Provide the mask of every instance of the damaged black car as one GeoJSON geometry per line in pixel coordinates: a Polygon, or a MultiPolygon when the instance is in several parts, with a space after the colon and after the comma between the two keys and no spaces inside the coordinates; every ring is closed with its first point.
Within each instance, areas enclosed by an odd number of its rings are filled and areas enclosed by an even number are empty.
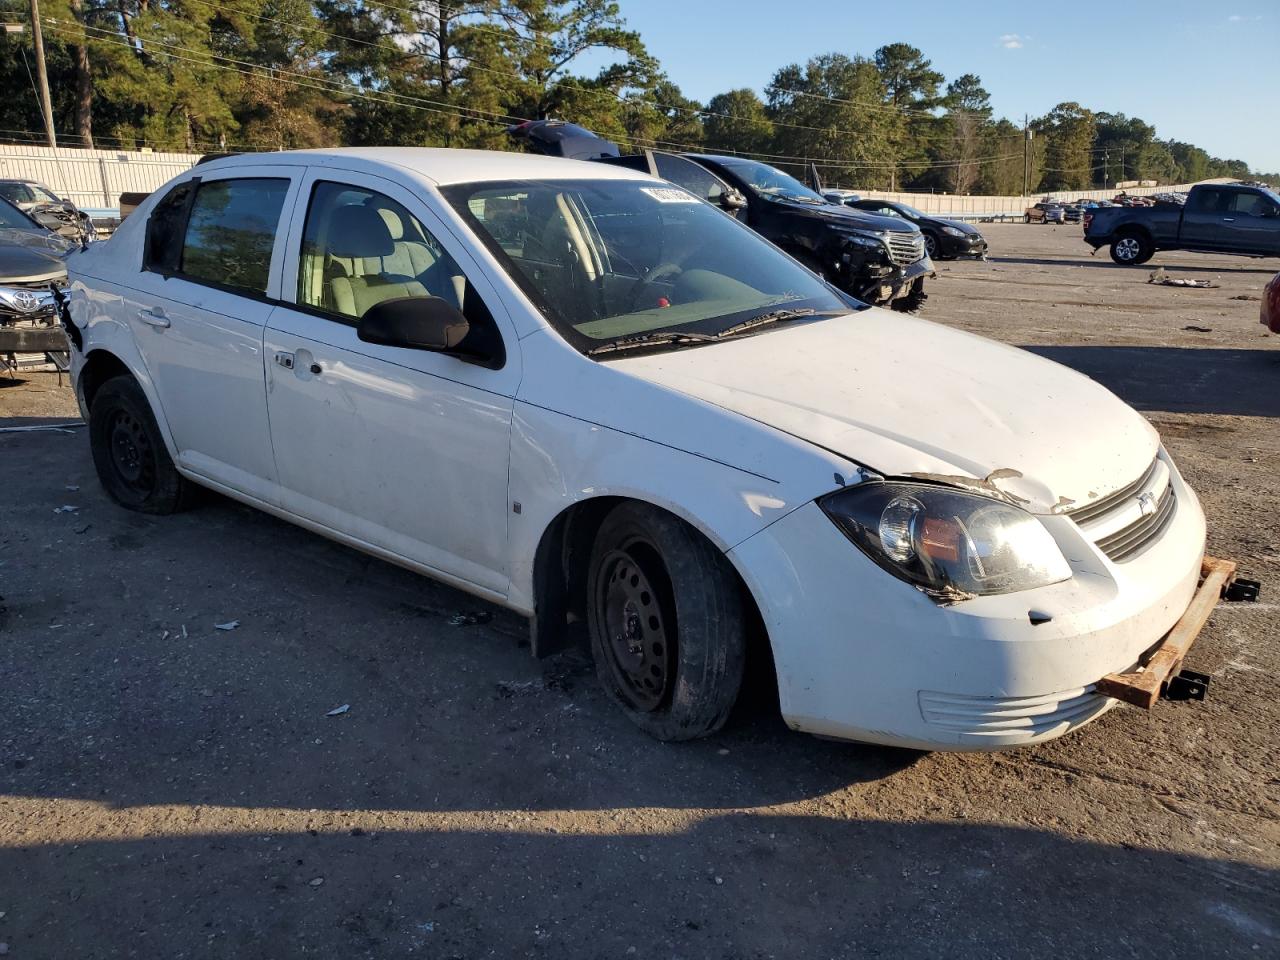
{"type": "Polygon", "coordinates": [[[623,165],[675,183],[739,219],[838,288],[861,301],[908,312],[918,311],[927,299],[923,279],[935,273],[920,230],[902,218],[876,216],[832,202],[789,175],[767,164],[741,157],[657,151],[622,156],[616,145],[575,124],[545,120],[524,122],[508,129],[508,133],[538,153],[623,165]]]}

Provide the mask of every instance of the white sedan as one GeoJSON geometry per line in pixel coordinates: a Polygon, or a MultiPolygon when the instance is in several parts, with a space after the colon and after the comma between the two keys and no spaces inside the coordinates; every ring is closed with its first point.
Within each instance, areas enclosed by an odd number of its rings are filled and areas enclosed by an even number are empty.
{"type": "Polygon", "coordinates": [[[109,495],[128,508],[164,514],[185,506],[198,483],[356,548],[451,584],[531,617],[535,653],[562,647],[573,623],[585,621],[601,683],[635,724],[663,739],[691,739],[719,729],[735,701],[748,657],[771,659],[783,715],[792,728],[826,736],[930,749],[989,749],[1043,741],[1088,723],[1117,702],[1095,688],[1103,676],[1133,669],[1182,615],[1197,589],[1206,534],[1202,511],[1148,422],[1097,383],[1015,348],[849,300],[735,220],[677,187],[622,168],[568,160],[475,151],[386,148],[290,152],[216,159],[182,175],[144,202],[111,239],[71,258],[74,375],[98,472],[109,495]]]}

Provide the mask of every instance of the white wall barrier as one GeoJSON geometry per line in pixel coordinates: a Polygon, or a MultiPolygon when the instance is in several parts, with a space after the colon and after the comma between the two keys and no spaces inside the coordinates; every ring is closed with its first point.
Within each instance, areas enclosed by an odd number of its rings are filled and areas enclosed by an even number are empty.
{"type": "MultiPolygon", "coordinates": [[[[121,192],[151,192],[178,174],[190,169],[201,156],[197,154],[39,147],[20,145],[0,145],[0,178],[36,179],[83,208],[117,208],[121,192]]],[[[1028,196],[966,196],[941,194],[858,191],[863,197],[905,202],[928,214],[974,219],[993,217],[1021,217],[1026,208],[1043,199],[1110,199],[1121,191],[1113,190],[1066,191],[1028,196]]],[[[1126,188],[1125,193],[1140,195],[1189,190],[1191,183],[1168,186],[1126,188]]],[[[1204,182],[1233,182],[1226,179],[1204,182]]]]}

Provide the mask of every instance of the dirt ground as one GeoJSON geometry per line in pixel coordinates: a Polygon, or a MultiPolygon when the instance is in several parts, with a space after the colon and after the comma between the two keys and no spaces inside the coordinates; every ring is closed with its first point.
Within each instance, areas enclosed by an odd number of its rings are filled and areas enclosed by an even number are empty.
{"type": "MultiPolygon", "coordinates": [[[[747,703],[718,738],[671,746],[648,740],[605,701],[580,653],[537,663],[524,648],[522,620],[218,497],[181,516],[148,519],[111,506],[96,484],[84,431],[0,434],[0,778],[0,939],[11,958],[629,958],[747,958],[1280,957],[1280,726],[1272,678],[1280,662],[1280,338],[1264,335],[1255,298],[1277,263],[1170,253],[1139,270],[1089,256],[1076,227],[989,225],[992,262],[942,264],[925,312],[930,318],[1033,349],[1103,381],[1154,422],[1207,509],[1211,550],[1265,583],[1263,603],[1220,606],[1187,663],[1214,678],[1206,703],[1164,703],[1151,713],[1121,707],[1082,731],[1044,746],[991,755],[926,754],[817,740],[788,732],[764,700],[747,703]],[[1174,289],[1145,283],[1160,264],[1176,276],[1217,279],[1216,290],[1174,289]],[[492,613],[485,625],[454,625],[457,613],[492,613]]],[[[76,415],[71,393],[51,374],[0,386],[0,427],[76,415]]]]}

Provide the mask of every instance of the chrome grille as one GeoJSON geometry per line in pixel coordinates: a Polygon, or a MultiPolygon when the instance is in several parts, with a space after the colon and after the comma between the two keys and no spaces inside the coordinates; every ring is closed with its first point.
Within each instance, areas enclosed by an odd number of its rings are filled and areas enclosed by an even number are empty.
{"type": "Polygon", "coordinates": [[[909,265],[919,260],[924,256],[925,250],[923,235],[917,232],[913,234],[905,233],[891,233],[888,238],[888,246],[891,258],[894,263],[901,266],[909,265]]]}
{"type": "Polygon", "coordinates": [[[1064,731],[1092,719],[1109,706],[1109,699],[1094,692],[1091,686],[1036,697],[990,698],[926,691],[921,691],[918,696],[922,715],[930,725],[970,737],[1022,736],[1028,739],[1056,731],[1064,731]]]}
{"type": "Polygon", "coordinates": [[[1096,541],[1096,545],[1114,562],[1121,562],[1134,556],[1152,541],[1159,537],[1173,517],[1176,507],[1176,498],[1170,484],[1159,499],[1155,512],[1142,517],[1114,534],[1096,541]]]}
{"type": "Polygon", "coordinates": [[[1176,512],[1176,497],[1172,486],[1170,465],[1161,457],[1157,457],[1141,477],[1117,491],[1067,514],[1110,560],[1120,562],[1133,558],[1163,533],[1176,512]]]}

